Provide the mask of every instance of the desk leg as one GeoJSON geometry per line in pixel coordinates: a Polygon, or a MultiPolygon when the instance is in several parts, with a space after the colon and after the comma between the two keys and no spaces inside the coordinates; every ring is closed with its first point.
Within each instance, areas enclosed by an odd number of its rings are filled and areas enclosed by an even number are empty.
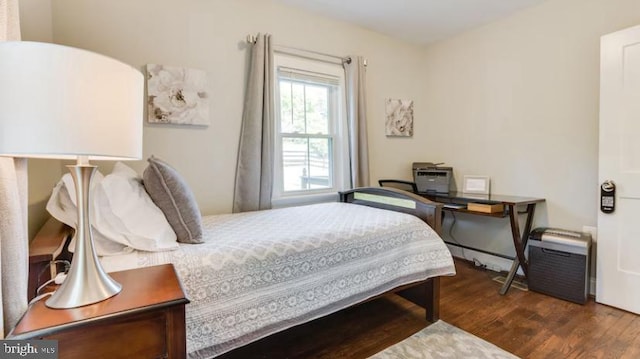
{"type": "Polygon", "coordinates": [[[514,245],[516,253],[516,257],[513,262],[504,284],[500,290],[500,295],[505,295],[510,287],[519,267],[522,266],[526,279],[528,272],[528,268],[526,258],[524,253],[530,232],[535,211],[535,203],[527,204],[527,216],[524,230],[520,236],[517,207],[516,205],[508,205],[509,214],[514,245]]]}

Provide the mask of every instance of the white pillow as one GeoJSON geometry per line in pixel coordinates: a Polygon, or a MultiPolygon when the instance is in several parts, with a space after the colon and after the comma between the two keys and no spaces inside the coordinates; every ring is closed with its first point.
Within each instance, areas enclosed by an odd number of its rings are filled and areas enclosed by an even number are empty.
{"type": "MultiPolygon", "coordinates": [[[[178,248],[175,234],[161,211],[152,201],[146,192],[137,173],[122,163],[116,163],[112,173],[104,177],[100,174],[96,173],[92,182],[91,205],[91,216],[94,242],[98,255],[116,255],[130,252],[134,249],[146,251],[155,251],[172,250],[178,248]]],[[[46,209],[56,218],[62,222],[76,228],[76,205],[74,187],[71,177],[68,173],[62,179],[55,188],[46,209]]],[[[74,249],[74,243],[69,247],[74,249]]]]}
{"type": "MultiPolygon", "coordinates": [[[[73,228],[77,228],[77,210],[75,190],[75,186],[72,178],[70,174],[65,174],[54,188],[51,196],[47,204],[46,208],[53,217],[73,228]]],[[[104,236],[95,226],[96,220],[96,202],[94,197],[90,198],[92,202],[90,212],[94,245],[97,254],[102,256],[107,255],[116,255],[130,252],[133,250],[125,245],[115,242],[104,236]]],[[[103,175],[97,171],[93,177],[91,194],[95,193],[96,188],[103,178],[103,175]]],[[[69,251],[74,252],[75,248],[75,236],[69,246],[69,251]]]]}
{"type": "Polygon", "coordinates": [[[96,203],[100,205],[98,209],[101,213],[97,220],[104,220],[113,233],[108,234],[108,237],[120,243],[126,244],[133,248],[146,251],[158,251],[178,249],[177,237],[163,213],[153,202],[149,196],[136,172],[122,163],[116,163],[112,173],[103,179],[96,192],[96,203]]]}

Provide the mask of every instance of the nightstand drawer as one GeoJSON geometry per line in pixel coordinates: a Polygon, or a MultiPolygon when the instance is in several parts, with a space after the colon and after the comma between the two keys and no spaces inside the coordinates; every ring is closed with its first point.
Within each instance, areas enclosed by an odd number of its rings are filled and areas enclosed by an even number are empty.
{"type": "Polygon", "coordinates": [[[121,318],[65,331],[50,335],[43,339],[59,340],[58,345],[61,358],[124,358],[164,358],[168,357],[166,344],[167,340],[166,325],[167,319],[165,313],[152,312],[125,318],[121,318]]]}

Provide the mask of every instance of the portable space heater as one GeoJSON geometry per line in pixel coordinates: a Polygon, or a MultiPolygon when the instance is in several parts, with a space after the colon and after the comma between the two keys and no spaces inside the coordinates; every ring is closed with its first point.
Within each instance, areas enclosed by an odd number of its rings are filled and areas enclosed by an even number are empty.
{"type": "Polygon", "coordinates": [[[591,235],[584,233],[552,228],[538,228],[531,232],[529,240],[529,262],[528,285],[530,290],[542,293],[566,300],[581,304],[586,303],[589,290],[589,271],[591,240],[591,235]]]}

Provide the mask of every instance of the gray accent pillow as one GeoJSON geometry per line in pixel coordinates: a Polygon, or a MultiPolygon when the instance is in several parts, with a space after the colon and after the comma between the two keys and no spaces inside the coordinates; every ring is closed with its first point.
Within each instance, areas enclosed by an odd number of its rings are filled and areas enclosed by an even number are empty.
{"type": "Polygon", "coordinates": [[[182,177],[176,170],[166,163],[152,156],[148,160],[149,164],[143,173],[143,183],[147,192],[155,204],[161,209],[177,236],[178,242],[195,244],[199,243],[203,243],[202,232],[203,234],[201,214],[194,195],[182,177]]]}

